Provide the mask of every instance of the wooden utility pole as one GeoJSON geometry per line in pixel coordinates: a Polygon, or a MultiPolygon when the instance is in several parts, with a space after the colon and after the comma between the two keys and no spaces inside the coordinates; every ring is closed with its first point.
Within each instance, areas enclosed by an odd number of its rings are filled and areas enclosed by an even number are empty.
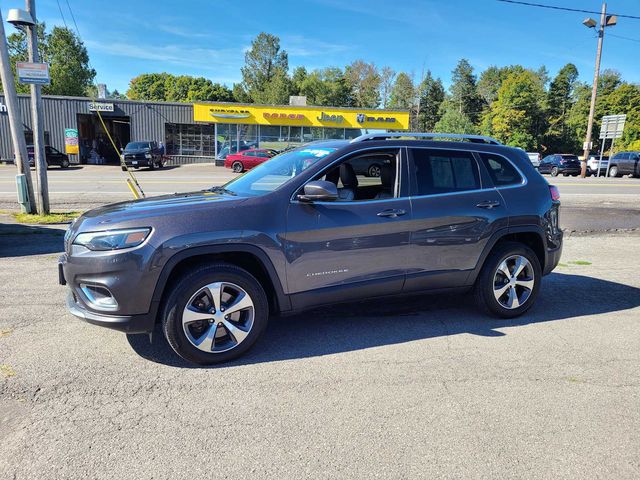
{"type": "Polygon", "coordinates": [[[581,177],[585,179],[587,165],[586,163],[588,160],[591,148],[591,142],[596,103],[601,59],[602,50],[605,28],[607,20],[606,15],[606,2],[603,2],[602,7],[599,27],[598,32],[598,41],[595,67],[589,116],[586,135],[584,145],[583,160],[581,163],[581,177]]]}
{"type": "Polygon", "coordinates": [[[34,193],[24,132],[13,75],[11,69],[3,22],[3,18],[0,11],[0,79],[4,88],[4,95],[8,113],[11,135],[14,148],[15,160],[19,173],[25,176],[29,206],[27,213],[37,213],[34,193]]]}
{"type": "MultiPolygon", "coordinates": [[[[49,214],[50,210],[49,199],[46,155],[45,150],[43,109],[41,93],[41,86],[37,84],[31,84],[31,105],[34,147],[34,162],[36,167],[37,185],[37,199],[38,210],[41,215],[49,214]]],[[[35,63],[39,62],[38,42],[37,33],[37,23],[35,5],[35,0],[25,0],[26,11],[30,14],[35,24],[26,28],[28,43],[28,49],[29,61],[35,63]]]]}

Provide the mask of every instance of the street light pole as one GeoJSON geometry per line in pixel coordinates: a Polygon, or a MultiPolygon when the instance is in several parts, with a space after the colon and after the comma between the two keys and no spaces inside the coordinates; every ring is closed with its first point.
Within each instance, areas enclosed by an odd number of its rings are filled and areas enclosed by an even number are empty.
{"type": "Polygon", "coordinates": [[[597,95],[602,50],[606,20],[606,2],[603,2],[601,12],[600,22],[598,32],[598,41],[595,66],[591,100],[588,121],[587,130],[585,138],[584,147],[583,160],[581,164],[581,177],[585,179],[586,175],[587,162],[591,148],[591,142],[597,95]]]}
{"type": "Polygon", "coordinates": [[[0,11],[0,79],[4,88],[4,94],[9,120],[11,135],[14,148],[15,160],[19,173],[25,177],[29,207],[27,213],[36,213],[35,199],[24,132],[13,75],[10,64],[2,15],[0,11]]]}
{"type": "MultiPolygon", "coordinates": [[[[43,108],[41,94],[41,86],[37,84],[30,84],[31,96],[31,107],[34,143],[34,161],[36,168],[36,174],[38,187],[37,192],[37,199],[38,211],[42,216],[50,213],[49,198],[44,133],[43,108]]],[[[35,0],[25,0],[26,11],[30,14],[33,20],[34,24],[26,28],[27,36],[29,61],[35,63],[39,63],[38,41],[37,34],[38,28],[36,16],[35,0]]]]}

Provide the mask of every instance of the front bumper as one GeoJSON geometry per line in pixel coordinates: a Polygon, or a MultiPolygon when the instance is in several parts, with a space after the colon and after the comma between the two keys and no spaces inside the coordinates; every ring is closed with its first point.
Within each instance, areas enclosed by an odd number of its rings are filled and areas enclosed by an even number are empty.
{"type": "Polygon", "coordinates": [[[125,159],[125,164],[129,167],[139,167],[150,166],[152,161],[152,159],[137,159],[133,160],[125,159]]]}
{"type": "Polygon", "coordinates": [[[89,323],[131,334],[142,333],[149,333],[153,331],[155,323],[155,316],[151,314],[133,315],[125,316],[117,315],[99,314],[85,309],[77,299],[72,291],[69,290],[66,302],[69,312],[73,315],[89,323]]]}

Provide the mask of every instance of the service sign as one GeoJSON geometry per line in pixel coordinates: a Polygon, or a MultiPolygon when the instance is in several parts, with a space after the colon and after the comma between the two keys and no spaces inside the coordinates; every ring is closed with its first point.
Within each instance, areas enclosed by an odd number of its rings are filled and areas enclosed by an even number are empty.
{"type": "Polygon", "coordinates": [[[66,128],[65,131],[65,153],[70,154],[79,154],[78,130],[73,128],[66,128]]]}
{"type": "Polygon", "coordinates": [[[114,112],[115,107],[113,103],[97,102],[90,102],[89,105],[89,111],[110,112],[114,112]]]}
{"type": "Polygon", "coordinates": [[[194,103],[194,122],[286,126],[301,126],[335,128],[372,129],[382,129],[405,130],[409,129],[409,113],[405,111],[375,110],[365,110],[349,108],[305,106],[278,106],[208,103],[194,103]]]}
{"type": "Polygon", "coordinates": [[[16,62],[16,68],[18,75],[19,83],[27,84],[50,85],[49,65],[46,63],[16,62]]]}

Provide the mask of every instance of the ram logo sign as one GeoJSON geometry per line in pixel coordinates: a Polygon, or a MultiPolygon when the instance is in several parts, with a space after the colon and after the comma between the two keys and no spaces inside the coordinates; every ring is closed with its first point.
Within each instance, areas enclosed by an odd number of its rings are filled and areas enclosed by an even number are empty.
{"type": "Polygon", "coordinates": [[[396,117],[386,117],[378,116],[380,117],[369,116],[360,112],[356,117],[358,123],[374,122],[391,123],[396,123],[396,117]]]}

